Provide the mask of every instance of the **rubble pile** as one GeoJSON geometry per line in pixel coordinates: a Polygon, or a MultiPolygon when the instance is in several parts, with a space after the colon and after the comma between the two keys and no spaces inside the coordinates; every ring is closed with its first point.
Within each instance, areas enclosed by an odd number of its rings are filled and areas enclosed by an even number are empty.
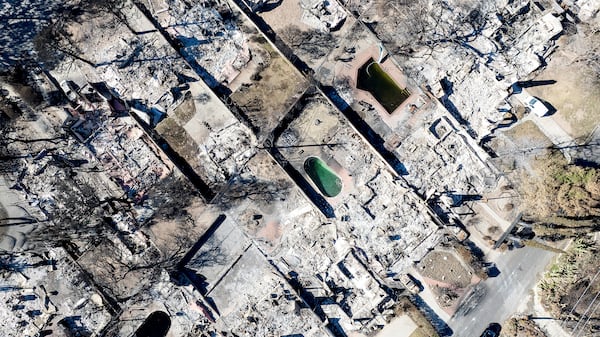
{"type": "Polygon", "coordinates": [[[71,22],[68,29],[73,32],[73,46],[79,50],[87,62],[65,62],[56,67],[53,72],[59,81],[67,79],[82,87],[88,82],[93,83],[104,82],[123,98],[134,100],[141,106],[149,110],[154,106],[165,114],[180,102],[180,90],[176,89],[188,82],[194,82],[197,77],[179,55],[162,37],[148,20],[131,3],[126,2],[123,9],[128,25],[110,15],[97,15],[78,22],[71,22]],[[149,32],[138,35],[137,32],[149,32]]]}
{"type": "Polygon", "coordinates": [[[348,223],[339,230],[354,244],[365,251],[370,260],[378,262],[385,270],[412,250],[437,229],[427,214],[421,210],[423,206],[407,185],[393,173],[351,126],[330,104],[318,97],[309,101],[304,108],[304,113],[290,124],[288,134],[298,135],[296,140],[290,137],[280,138],[278,145],[282,154],[298,171],[303,172],[304,160],[311,155],[316,155],[338,166],[344,185],[341,195],[332,204],[337,217],[348,223]],[[302,144],[323,144],[318,147],[303,147],[302,144]],[[388,207],[393,204],[393,208],[388,207]]]}
{"type": "Polygon", "coordinates": [[[3,290],[0,294],[0,301],[5,309],[0,312],[0,318],[2,322],[3,334],[8,337],[15,336],[38,336],[41,331],[49,332],[53,330],[62,331],[66,334],[98,334],[111,319],[111,313],[105,306],[102,296],[95,292],[78,267],[61,248],[52,248],[43,254],[27,253],[4,254],[1,258],[2,267],[3,290]]]}
{"type": "Polygon", "coordinates": [[[109,331],[120,336],[132,336],[152,313],[159,311],[176,314],[170,316],[171,323],[170,332],[178,336],[201,336],[205,334],[218,335],[213,326],[213,318],[207,308],[207,304],[201,294],[191,285],[183,286],[175,285],[168,273],[163,271],[147,291],[127,301],[124,305],[124,309],[115,325],[109,331]]]}
{"type": "Polygon", "coordinates": [[[320,336],[325,334],[316,316],[294,292],[286,282],[268,262],[256,246],[251,243],[232,221],[226,219],[213,225],[217,227],[214,233],[193,257],[187,265],[187,275],[206,298],[214,314],[218,319],[214,328],[224,331],[230,331],[241,336],[258,336],[283,335],[302,333],[308,336],[320,336]],[[252,278],[250,283],[245,281],[252,278]]]}
{"type": "Polygon", "coordinates": [[[303,9],[301,20],[304,23],[321,31],[327,32],[332,30],[336,30],[343,22],[346,18],[347,14],[343,8],[337,1],[309,0],[300,1],[300,5],[303,9]]]}
{"type": "Polygon", "coordinates": [[[485,161],[486,157],[480,157],[480,153],[474,151],[471,145],[466,139],[466,135],[460,133],[445,115],[432,122],[429,128],[424,127],[415,131],[402,141],[399,147],[394,150],[399,158],[403,158],[408,174],[404,177],[411,185],[416,187],[421,195],[426,195],[432,191],[445,192],[451,192],[458,195],[481,195],[487,192],[491,186],[486,186],[486,179],[490,178],[494,181],[495,174],[485,161]]]}
{"type": "MultiPolygon", "coordinates": [[[[463,123],[472,129],[477,139],[481,139],[502,121],[503,112],[498,109],[505,101],[511,84],[528,76],[542,65],[541,61],[554,50],[555,38],[562,30],[560,19],[549,9],[542,10],[526,1],[508,3],[504,0],[499,0],[482,9],[477,9],[486,25],[482,29],[443,43],[435,44],[434,47],[413,45],[412,56],[427,56],[425,57],[409,57],[403,54],[395,55],[408,75],[419,83],[428,85],[436,96],[440,98],[448,110],[463,119],[463,123]]],[[[376,33],[381,37],[394,28],[394,23],[382,15],[380,25],[375,26],[376,33]]],[[[466,10],[456,4],[445,9],[453,12],[466,10]]],[[[448,25],[460,24],[454,16],[447,18],[448,25]]],[[[465,13],[467,17],[475,12],[465,13]]],[[[390,49],[394,55],[393,45],[390,49]]]]}
{"type": "Polygon", "coordinates": [[[168,33],[181,44],[181,50],[187,58],[195,60],[207,74],[204,78],[209,86],[214,87],[223,82],[228,83],[232,81],[246,65],[252,57],[246,41],[248,37],[244,32],[236,19],[237,13],[224,1],[211,2],[207,1],[201,1],[192,3],[178,0],[171,0],[159,6],[156,0],[153,6],[156,11],[152,13],[157,17],[160,24],[165,27],[168,33]]]}
{"type": "Polygon", "coordinates": [[[208,171],[207,177],[211,183],[216,177],[221,177],[220,183],[227,181],[229,177],[235,175],[241,167],[243,167],[247,160],[254,155],[255,151],[253,147],[256,141],[250,131],[240,123],[229,125],[222,129],[213,129],[209,137],[204,143],[199,155],[201,161],[208,163],[202,167],[208,171]]]}
{"type": "Polygon", "coordinates": [[[108,120],[100,124],[99,131],[88,142],[90,148],[113,180],[122,188],[129,198],[136,200],[141,200],[146,192],[158,181],[164,178],[171,172],[171,168],[165,164],[164,159],[160,157],[160,153],[143,130],[139,128],[131,117],[121,117],[108,120]]]}
{"type": "MultiPolygon", "coordinates": [[[[44,329],[61,326],[66,334],[93,335],[99,333],[132,336],[157,311],[169,318],[170,335],[235,336],[370,336],[389,322],[403,290],[419,291],[399,280],[416,266],[432,266],[425,276],[432,277],[449,256],[428,252],[455,233],[466,239],[460,220],[492,224],[496,237],[503,235],[516,211],[508,200],[487,202],[487,197],[513,198],[509,181],[500,186],[496,169],[476,142],[496,128],[510,109],[507,88],[535,72],[554,49],[564,21],[577,14],[584,20],[594,20],[598,7],[591,0],[538,2],[497,0],[473,7],[460,1],[428,2],[394,6],[370,0],[349,2],[300,0],[293,4],[264,1],[245,1],[254,13],[242,14],[235,3],[227,1],[152,0],[144,2],[127,1],[114,13],[75,12],[75,19],[64,21],[67,52],[58,50],[39,77],[47,77],[41,97],[61,96],[46,109],[18,101],[14,89],[1,91],[0,119],[9,123],[0,136],[8,184],[33,209],[18,227],[21,231],[18,240],[10,236],[12,253],[0,254],[1,272],[6,284],[0,296],[7,309],[0,311],[3,329],[29,336],[47,333],[44,329]],[[387,76],[408,94],[393,112],[384,111],[374,94],[356,88],[358,69],[376,58],[387,76]],[[398,18],[409,19],[407,7],[424,15],[411,17],[433,28],[402,32],[398,18]],[[277,8],[293,11],[297,27],[278,16],[277,8]],[[311,54],[307,64],[289,58],[290,51],[311,54]],[[335,184],[336,193],[324,193],[324,184],[335,184]],[[466,202],[470,212],[465,218],[457,216],[466,202]],[[310,167],[317,157],[323,176],[310,167]],[[265,21],[252,23],[258,11],[265,21]],[[439,18],[426,11],[439,7],[439,18]],[[16,253],[36,248],[44,253],[16,253]],[[278,50],[285,39],[293,46],[278,50]],[[410,36],[432,32],[435,36],[410,36]]],[[[474,251],[465,249],[464,256],[452,254],[452,271],[435,280],[469,287],[472,269],[459,269],[474,251]]],[[[18,5],[0,5],[0,14],[18,5]]]]}

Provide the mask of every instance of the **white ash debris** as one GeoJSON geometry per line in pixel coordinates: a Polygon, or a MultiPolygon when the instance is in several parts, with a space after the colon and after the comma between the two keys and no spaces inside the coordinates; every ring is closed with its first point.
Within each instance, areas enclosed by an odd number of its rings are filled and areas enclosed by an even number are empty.
{"type": "Polygon", "coordinates": [[[300,5],[303,10],[301,21],[311,27],[324,32],[328,32],[337,29],[347,16],[346,10],[335,0],[301,0],[300,5]]]}
{"type": "MultiPolygon", "coordinates": [[[[490,133],[496,125],[501,122],[503,113],[497,109],[507,97],[510,85],[528,76],[542,65],[542,61],[555,50],[555,38],[562,30],[561,19],[551,11],[542,12],[539,8],[526,1],[516,2],[497,1],[484,13],[486,22],[492,22],[485,29],[475,34],[472,38],[459,43],[450,42],[437,45],[431,49],[415,50],[413,57],[401,56],[404,69],[410,77],[421,83],[427,83],[437,97],[441,97],[447,108],[465,120],[476,134],[479,139],[490,133]],[[442,81],[442,88],[438,85],[442,81]]],[[[457,19],[450,16],[449,20],[457,19]]]]}
{"type": "MultiPolygon", "coordinates": [[[[313,298],[313,305],[317,306],[324,312],[326,319],[339,318],[344,333],[357,333],[366,329],[370,320],[381,305],[393,305],[393,302],[382,289],[378,280],[372,277],[364,265],[364,252],[352,248],[343,235],[338,236],[335,224],[318,224],[301,223],[286,238],[281,247],[279,257],[273,261],[313,298]],[[303,242],[308,239],[316,241],[309,247],[303,242]]],[[[347,226],[347,223],[340,223],[347,226]]]]}
{"type": "Polygon", "coordinates": [[[53,248],[42,254],[32,253],[8,254],[1,257],[2,268],[3,290],[0,294],[0,301],[5,309],[0,311],[0,327],[5,337],[28,337],[38,336],[40,331],[55,330],[62,330],[68,333],[81,333],[98,334],[109,321],[112,316],[104,306],[102,298],[86,280],[78,266],[72,261],[62,248],[53,248]]]}
{"type": "MultiPolygon", "coordinates": [[[[409,173],[405,178],[414,186],[419,186],[419,193],[423,194],[432,189],[442,192],[451,191],[456,194],[469,195],[479,195],[487,192],[488,187],[484,185],[485,178],[495,175],[486,164],[466,143],[463,137],[453,130],[448,130],[446,136],[438,139],[432,134],[431,130],[422,129],[413,133],[395,150],[400,158],[407,158],[405,165],[409,173]],[[419,158],[419,162],[413,160],[409,158],[419,158]]],[[[440,119],[433,124],[432,128],[440,129],[440,119]]]]}
{"type": "Polygon", "coordinates": [[[169,174],[172,168],[166,165],[159,155],[159,151],[145,133],[136,125],[131,117],[111,118],[99,125],[100,132],[95,134],[88,144],[107,172],[131,199],[141,200],[146,192],[155,184],[169,174]]]}
{"type": "Polygon", "coordinates": [[[124,305],[124,309],[115,329],[119,336],[131,336],[148,317],[152,313],[158,311],[170,313],[171,325],[170,332],[178,336],[192,335],[199,336],[203,333],[219,336],[213,326],[213,318],[202,295],[191,285],[183,286],[177,286],[173,284],[171,277],[166,271],[162,271],[158,279],[149,290],[127,301],[124,305]]]}
{"type": "Polygon", "coordinates": [[[145,18],[128,3],[124,10],[126,15],[131,18],[130,25],[134,30],[151,32],[144,34],[136,34],[121,21],[110,15],[100,16],[96,15],[80,22],[72,22],[68,28],[73,35],[72,43],[74,47],[81,51],[81,57],[90,63],[67,58],[50,72],[60,81],[67,78],[76,82],[105,83],[122,97],[138,100],[148,107],[160,106],[169,111],[172,105],[176,104],[177,98],[173,96],[172,90],[198,78],[177,52],[164,39],[145,18]]]}
{"type": "Polygon", "coordinates": [[[256,139],[245,126],[240,123],[234,123],[222,129],[212,131],[209,138],[201,148],[200,156],[204,156],[203,162],[214,163],[215,167],[214,171],[222,171],[223,176],[231,176],[238,172],[241,167],[253,156],[255,152],[256,139]]]}
{"type": "Polygon", "coordinates": [[[302,333],[306,336],[322,336],[326,334],[314,312],[305,304],[260,251],[257,247],[249,243],[233,222],[227,220],[219,225],[215,232],[218,237],[212,237],[196,254],[190,263],[186,265],[189,269],[186,273],[198,288],[203,292],[206,299],[210,299],[210,311],[216,314],[214,328],[226,334],[233,333],[239,336],[281,336],[302,333]],[[200,280],[197,275],[207,275],[200,280]],[[246,282],[249,278],[254,282],[246,282]],[[240,242],[246,243],[240,246],[240,242]]]}
{"type": "MultiPolygon", "coordinates": [[[[420,210],[420,205],[410,196],[386,192],[378,191],[379,194],[372,196],[371,201],[363,204],[357,199],[348,201],[340,211],[349,217],[348,221],[337,228],[340,233],[352,240],[353,244],[366,252],[368,259],[367,263],[376,262],[384,268],[388,268],[415,248],[426,238],[437,230],[430,218],[424,211],[420,210]],[[397,207],[394,211],[386,210],[392,199],[397,207]],[[365,212],[356,212],[363,209],[365,212]],[[360,213],[364,216],[359,217],[360,213]]],[[[393,184],[392,180],[387,182],[393,184]]]]}
{"type": "Polygon", "coordinates": [[[209,86],[213,87],[222,82],[231,82],[240,69],[244,68],[252,57],[247,42],[247,36],[236,21],[235,15],[231,8],[224,2],[209,3],[204,1],[197,2],[192,5],[186,2],[178,0],[171,0],[167,2],[169,11],[154,14],[159,18],[160,23],[182,45],[182,52],[200,64],[209,75],[205,80],[209,86]]]}
{"type": "Polygon", "coordinates": [[[591,22],[595,19],[598,23],[600,19],[599,12],[600,14],[600,2],[593,0],[577,0],[573,2],[577,5],[575,6],[577,17],[582,21],[587,22],[591,22]]]}

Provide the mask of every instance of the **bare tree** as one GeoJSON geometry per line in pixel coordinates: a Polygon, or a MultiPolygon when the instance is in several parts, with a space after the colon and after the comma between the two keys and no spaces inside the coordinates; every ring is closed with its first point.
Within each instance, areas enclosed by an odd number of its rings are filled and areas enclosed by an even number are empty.
{"type": "Polygon", "coordinates": [[[148,193],[148,201],[155,208],[156,220],[162,220],[183,219],[188,217],[187,207],[191,205],[195,199],[199,198],[200,194],[196,188],[184,177],[178,177],[172,174],[167,177],[159,181],[148,193]]]}
{"type": "Polygon", "coordinates": [[[128,2],[123,0],[83,0],[76,6],[70,6],[63,9],[56,19],[38,33],[34,39],[34,47],[37,52],[38,60],[44,63],[47,68],[52,68],[66,56],[83,62],[93,67],[98,66],[95,62],[85,57],[72,38],[72,34],[69,33],[67,27],[73,23],[83,19],[83,14],[100,15],[107,15],[115,19],[126,26],[131,32],[136,33],[136,32],[129,23],[128,19],[123,10],[128,2]]]}
{"type": "Polygon", "coordinates": [[[495,5],[491,2],[475,2],[471,4],[467,2],[463,2],[453,8],[445,1],[391,0],[393,1],[379,1],[378,6],[378,11],[385,16],[384,28],[380,30],[380,37],[394,54],[409,56],[422,49],[432,51],[441,46],[450,44],[480,53],[470,44],[485,28],[488,16],[496,13],[495,5]]]}
{"type": "Polygon", "coordinates": [[[65,57],[69,57],[83,62],[93,67],[97,66],[94,62],[82,56],[83,54],[73,41],[71,35],[67,32],[66,27],[69,22],[68,16],[58,20],[42,30],[34,39],[34,46],[38,55],[38,60],[42,62],[46,68],[52,68],[58,64],[65,57]]]}
{"type": "Polygon", "coordinates": [[[289,25],[283,29],[280,33],[281,38],[292,48],[295,50],[299,50],[305,54],[312,55],[313,60],[314,59],[322,57],[328,54],[335,44],[336,40],[331,33],[316,30],[304,31],[294,25],[289,25]]]}
{"type": "Polygon", "coordinates": [[[260,204],[269,204],[279,200],[284,200],[289,192],[291,185],[288,181],[283,179],[265,180],[259,179],[255,177],[245,177],[237,176],[232,179],[230,184],[215,200],[216,204],[223,209],[227,209],[238,204],[247,199],[251,200],[260,204]]]}

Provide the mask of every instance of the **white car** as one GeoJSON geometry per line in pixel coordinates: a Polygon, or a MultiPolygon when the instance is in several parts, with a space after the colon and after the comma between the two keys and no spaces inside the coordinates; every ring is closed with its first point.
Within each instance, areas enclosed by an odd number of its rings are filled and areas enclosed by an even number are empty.
{"type": "Polygon", "coordinates": [[[64,81],[60,82],[60,87],[69,100],[73,102],[77,99],[77,95],[76,93],[71,87],[67,81],[64,81]]]}
{"type": "Polygon", "coordinates": [[[527,102],[526,104],[528,108],[530,108],[531,112],[532,112],[539,117],[545,116],[547,112],[548,114],[548,109],[541,101],[534,97],[531,97],[527,102]]]}

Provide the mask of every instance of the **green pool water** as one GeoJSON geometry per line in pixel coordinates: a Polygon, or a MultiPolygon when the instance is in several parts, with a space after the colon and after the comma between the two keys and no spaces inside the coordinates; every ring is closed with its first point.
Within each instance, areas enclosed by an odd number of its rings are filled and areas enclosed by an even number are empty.
{"type": "Polygon", "coordinates": [[[374,63],[374,61],[371,57],[358,71],[357,88],[370,92],[381,105],[385,108],[388,113],[391,113],[410,96],[410,92],[406,89],[400,88],[396,83],[381,67],[378,63],[374,63]]]}
{"type": "Polygon", "coordinates": [[[304,163],[304,169],[316,186],[317,186],[321,193],[328,197],[335,197],[342,191],[342,182],[340,178],[324,161],[317,157],[308,157],[304,163]]]}

